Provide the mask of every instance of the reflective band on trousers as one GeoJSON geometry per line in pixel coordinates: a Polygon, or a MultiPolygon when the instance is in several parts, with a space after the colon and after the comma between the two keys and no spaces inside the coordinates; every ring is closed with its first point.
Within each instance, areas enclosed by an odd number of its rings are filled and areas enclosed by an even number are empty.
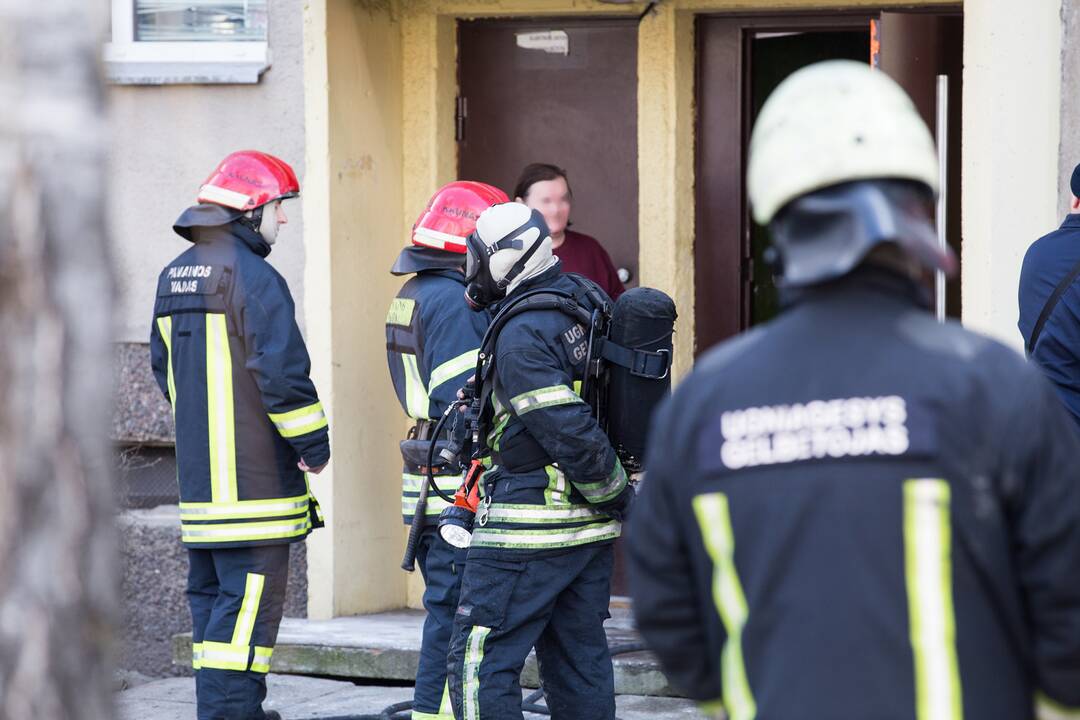
{"type": "Polygon", "coordinates": [[[479,720],[480,716],[479,701],[479,693],[480,683],[479,676],[484,654],[484,643],[492,628],[481,626],[473,626],[466,640],[463,674],[463,712],[465,720],[479,720]]]}
{"type": "Polygon", "coordinates": [[[225,316],[221,314],[206,314],[206,373],[211,489],[211,497],[214,502],[231,502],[237,500],[237,493],[231,351],[229,345],[225,316]]]}
{"type": "Polygon", "coordinates": [[[470,547],[490,547],[512,549],[536,550],[569,547],[618,538],[621,533],[621,523],[614,520],[600,523],[593,523],[575,528],[543,529],[524,528],[520,529],[509,529],[485,527],[476,527],[470,547]]]}
{"type": "Polygon", "coordinates": [[[307,511],[309,503],[309,495],[288,498],[240,501],[229,503],[192,503],[180,502],[179,506],[181,520],[233,519],[250,518],[270,518],[296,515],[307,511]]]}
{"type": "Polygon", "coordinates": [[[276,427],[282,437],[288,438],[297,437],[327,427],[328,422],[320,401],[316,403],[284,413],[278,414],[270,413],[269,417],[276,427]]]}
{"type": "Polygon", "coordinates": [[[248,573],[246,577],[246,585],[241,607],[237,617],[231,643],[235,645],[246,645],[250,644],[252,633],[254,629],[265,581],[265,576],[255,573],[248,573]]]}
{"type": "Polygon", "coordinates": [[[416,355],[402,352],[401,356],[404,369],[406,408],[409,415],[415,419],[427,419],[429,410],[429,397],[419,371],[416,355]]]}
{"type": "Polygon", "coordinates": [[[1080,720],[1080,707],[1068,707],[1056,702],[1040,691],[1035,693],[1035,714],[1036,720],[1080,720]]]}
{"type": "Polygon", "coordinates": [[[441,364],[431,372],[428,385],[428,395],[438,387],[448,381],[475,367],[479,350],[478,348],[464,352],[460,355],[441,364]]]}
{"type": "Polygon", "coordinates": [[[905,481],[903,488],[904,510],[905,573],[909,611],[910,639],[914,655],[917,720],[960,720],[962,716],[962,697],[956,650],[955,620],[952,591],[950,488],[946,481],[938,479],[914,479],[905,481]]]}
{"type": "Polygon", "coordinates": [[[248,667],[248,660],[252,649],[247,645],[234,645],[226,643],[203,640],[200,664],[201,669],[212,669],[246,671],[248,667]]]}
{"type": "Polygon", "coordinates": [[[167,384],[171,406],[175,417],[176,403],[176,394],[173,367],[172,338],[172,319],[168,316],[159,317],[157,321],[159,334],[166,348],[167,354],[167,384]]]}
{"type": "Polygon", "coordinates": [[[557,405],[580,403],[584,401],[565,384],[536,389],[519,395],[511,399],[511,404],[515,412],[519,416],[534,410],[557,405]]]}
{"type": "Polygon", "coordinates": [[[707,551],[714,565],[712,587],[713,599],[728,635],[721,651],[721,675],[724,704],[731,720],[753,720],[756,716],[756,704],[748,682],[741,644],[741,635],[748,616],[747,604],[734,562],[735,546],[727,496],[722,493],[710,493],[694,497],[692,504],[707,551]]]}

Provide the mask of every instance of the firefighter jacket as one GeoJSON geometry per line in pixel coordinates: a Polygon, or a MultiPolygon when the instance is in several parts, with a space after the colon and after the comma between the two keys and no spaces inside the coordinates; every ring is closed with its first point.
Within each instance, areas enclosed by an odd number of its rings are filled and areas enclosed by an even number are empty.
{"type": "Polygon", "coordinates": [[[1080,450],[1074,427],[1047,382],[1014,351],[924,312],[913,284],[883,270],[861,269],[838,281],[812,289],[776,320],[710,350],[654,420],[641,504],[630,525],[627,540],[632,597],[640,631],[660,658],[670,682],[693,698],[725,709],[730,719],[806,717],[842,719],[1031,719],[1037,704],[1051,718],[1080,705],[1080,491],[1076,468],[1080,450]]]}
{"type": "Polygon", "coordinates": [[[193,245],[165,268],[159,278],[150,343],[152,368],[166,398],[171,402],[175,419],[182,541],[189,547],[210,548],[291,543],[301,539],[322,523],[305,475],[296,465],[301,458],[313,468],[329,461],[328,422],[309,374],[310,359],[295,320],[294,304],[284,279],[264,258],[271,249],[259,234],[235,221],[222,227],[196,228],[193,245]]]}
{"type": "MultiPolygon", "coordinates": [[[[576,392],[584,375],[589,331],[575,319],[557,310],[530,310],[509,319],[496,340],[492,404],[493,421],[487,444],[493,449],[492,467],[482,478],[485,494],[474,530],[469,557],[481,556],[553,554],[586,544],[611,543],[621,534],[621,522],[615,517],[632,502],[633,493],[621,464],[590,408],[576,392]]],[[[507,300],[531,290],[550,287],[575,294],[580,287],[556,266],[516,289],[507,300]]],[[[584,296],[578,299],[591,310],[584,296]]]]}
{"type": "MultiPolygon", "coordinates": [[[[420,272],[406,282],[391,304],[386,320],[387,359],[392,382],[401,406],[409,417],[418,420],[437,420],[457,397],[457,392],[474,373],[478,350],[489,320],[487,312],[472,312],[464,298],[465,282],[463,272],[451,269],[435,269],[420,272]]],[[[424,467],[405,458],[402,480],[402,514],[406,524],[411,523],[424,475],[424,467]]],[[[434,525],[447,503],[432,490],[427,494],[426,523],[434,525]]],[[[435,474],[439,488],[451,497],[462,481],[459,473],[435,474]]]]}

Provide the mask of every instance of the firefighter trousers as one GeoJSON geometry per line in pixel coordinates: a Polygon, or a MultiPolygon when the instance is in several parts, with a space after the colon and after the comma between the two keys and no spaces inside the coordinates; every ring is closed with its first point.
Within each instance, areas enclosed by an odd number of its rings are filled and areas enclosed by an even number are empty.
{"type": "Polygon", "coordinates": [[[511,553],[499,558],[468,556],[448,659],[449,687],[456,720],[488,718],[510,720],[523,718],[519,677],[528,653],[535,647],[545,698],[553,720],[613,720],[615,711],[613,670],[603,623],[608,616],[613,557],[611,544],[577,547],[555,556],[516,561],[511,553]]]}
{"type": "Polygon", "coordinates": [[[266,695],[266,678],[283,611],[289,559],[289,545],[273,545],[222,549],[189,549],[189,572],[187,592],[193,623],[193,666],[195,670],[198,720],[264,720],[262,702],[266,695]]]}
{"type": "Polygon", "coordinates": [[[467,550],[455,548],[444,541],[438,534],[434,526],[424,530],[417,547],[417,562],[425,581],[423,603],[427,613],[424,626],[414,694],[412,720],[453,720],[447,685],[447,655],[453,627],[454,612],[457,608],[461,577],[464,570],[467,550]]]}

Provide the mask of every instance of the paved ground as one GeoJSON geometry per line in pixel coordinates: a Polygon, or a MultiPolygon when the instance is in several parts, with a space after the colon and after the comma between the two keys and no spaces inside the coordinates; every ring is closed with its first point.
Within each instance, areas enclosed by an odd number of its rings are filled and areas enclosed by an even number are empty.
{"type": "MultiPolygon", "coordinates": [[[[359,686],[346,682],[306,677],[271,674],[268,679],[269,691],[265,708],[280,711],[285,720],[329,720],[333,718],[356,720],[375,720],[380,712],[389,705],[411,699],[412,687],[359,686]]],[[[119,720],[195,720],[194,681],[190,678],[169,678],[140,685],[116,694],[119,720]]],[[[700,716],[689,701],[682,699],[623,695],[617,698],[618,717],[622,720],[654,720],[671,719],[699,720],[700,716]]],[[[544,716],[526,715],[527,720],[541,720],[544,716]]]]}

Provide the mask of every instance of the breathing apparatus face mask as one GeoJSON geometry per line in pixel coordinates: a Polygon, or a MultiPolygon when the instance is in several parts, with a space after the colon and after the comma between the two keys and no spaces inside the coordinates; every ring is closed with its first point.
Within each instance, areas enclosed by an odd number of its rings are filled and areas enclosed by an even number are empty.
{"type": "MultiPolygon", "coordinates": [[[[521,273],[548,235],[542,216],[538,211],[532,210],[527,221],[511,230],[494,243],[486,244],[480,236],[479,231],[475,231],[466,238],[466,285],[465,298],[471,309],[479,311],[504,298],[508,287],[521,273]],[[492,256],[503,250],[523,250],[517,260],[507,271],[503,277],[496,279],[491,266],[492,256]],[[537,229],[536,237],[526,250],[525,241],[521,236],[531,229],[537,229]]],[[[500,207],[495,206],[484,212],[489,212],[500,207]]]]}

